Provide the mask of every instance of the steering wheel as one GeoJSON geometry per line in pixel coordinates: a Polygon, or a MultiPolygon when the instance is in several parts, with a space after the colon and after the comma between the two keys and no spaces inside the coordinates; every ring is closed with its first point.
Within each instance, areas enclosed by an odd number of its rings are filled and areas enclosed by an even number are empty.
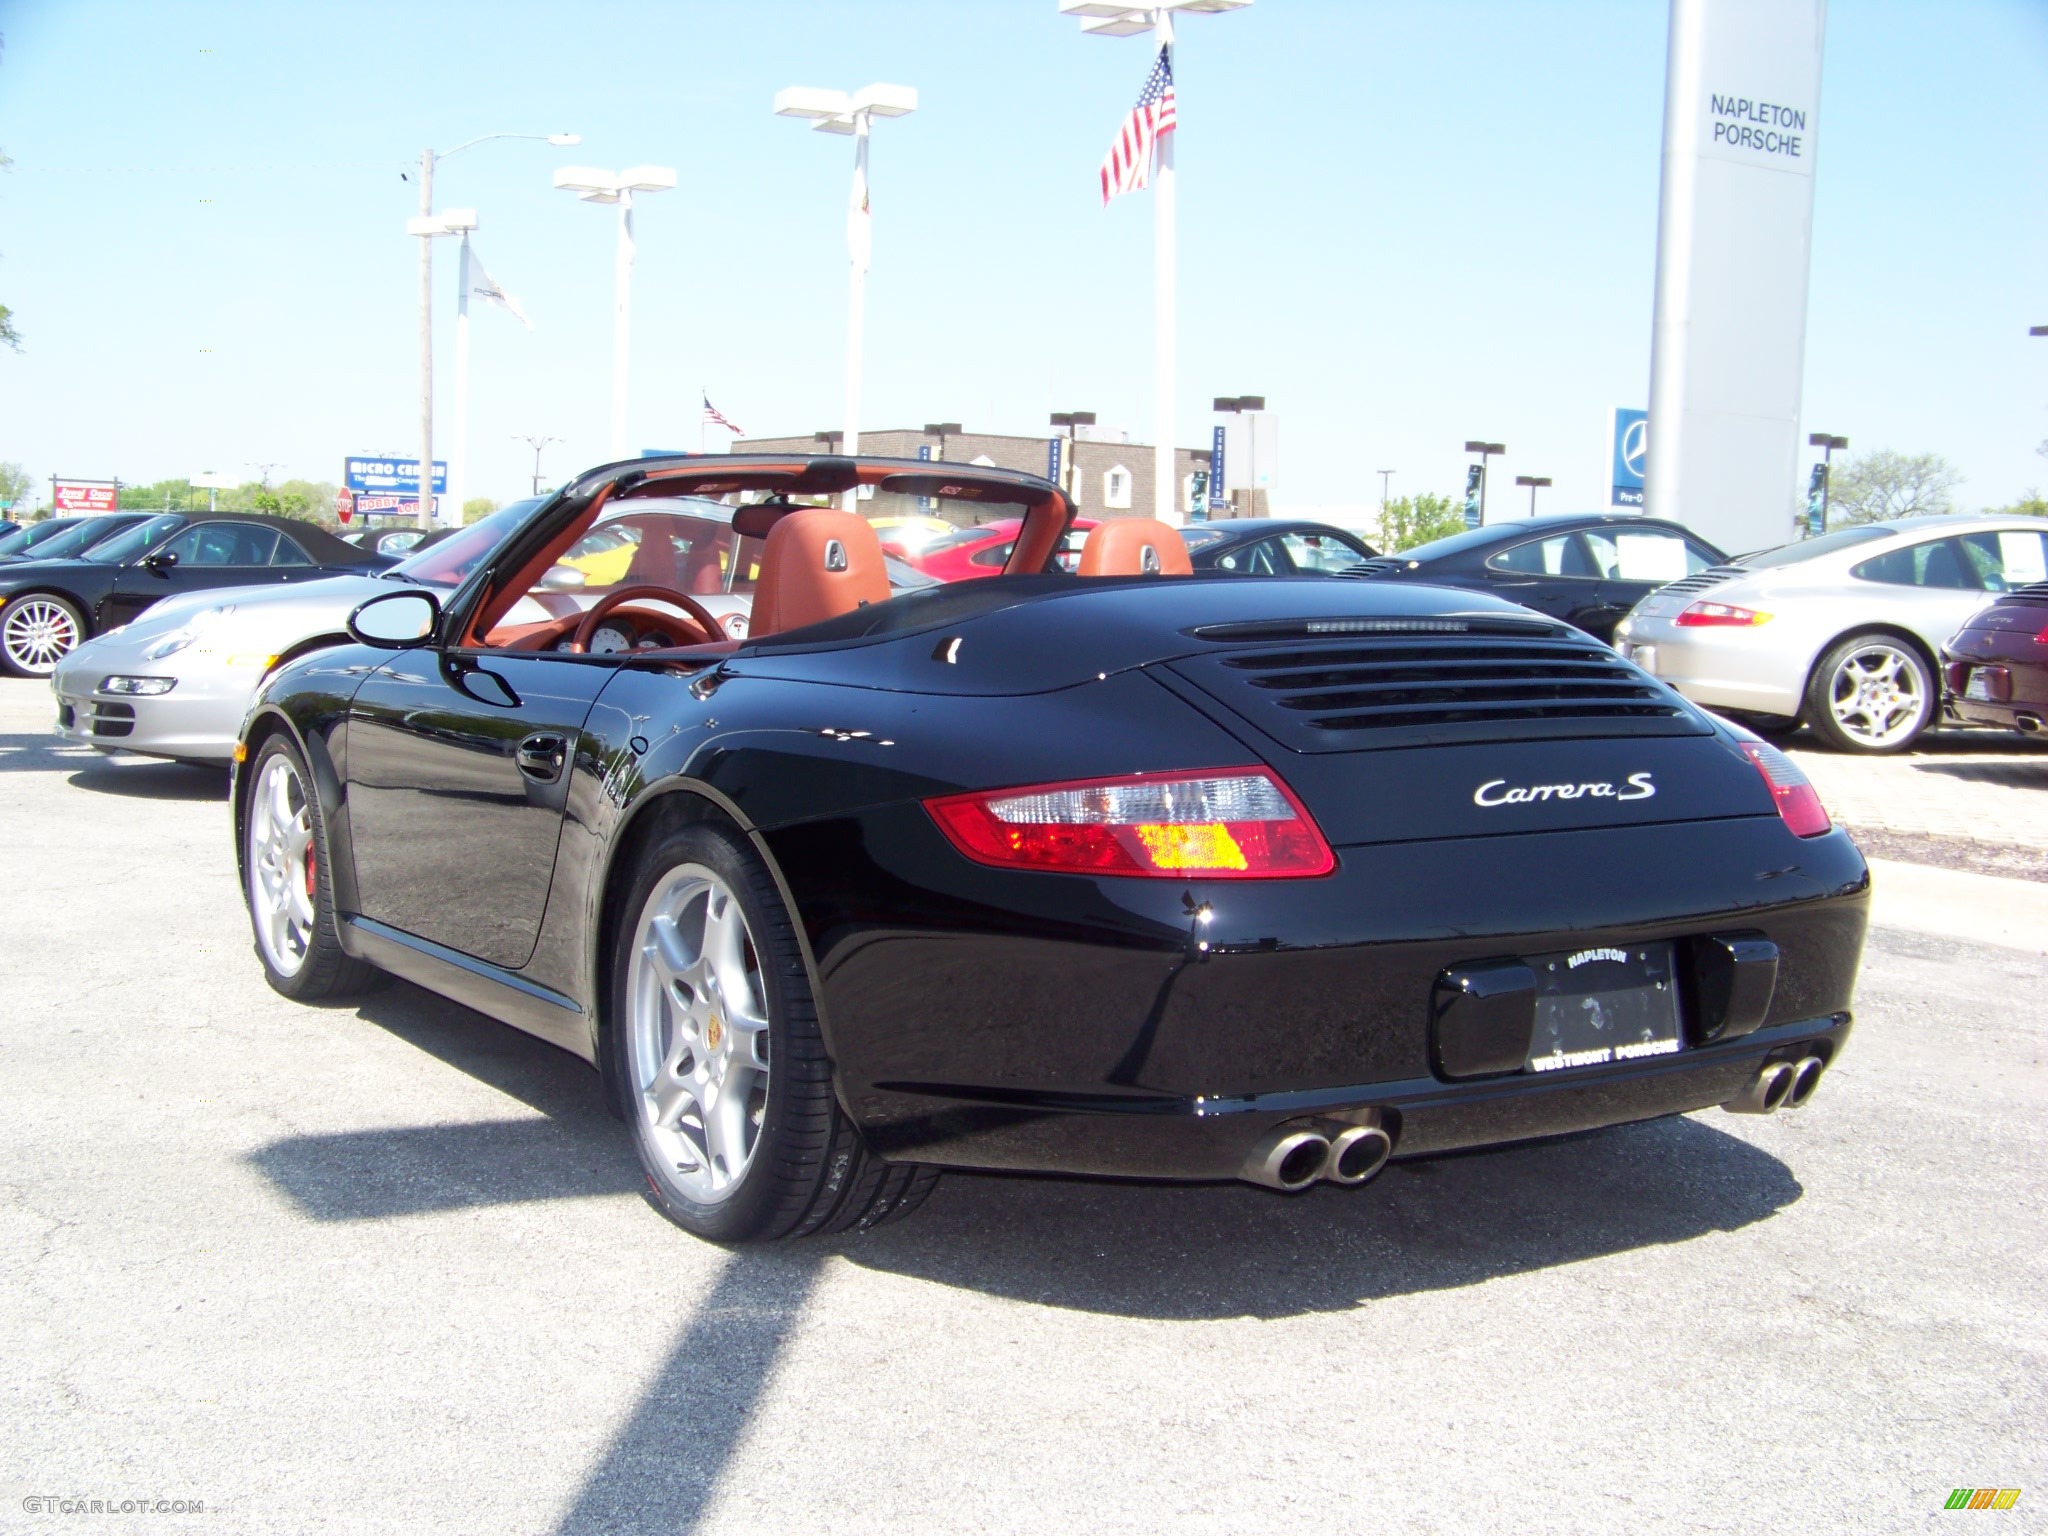
{"type": "Polygon", "coordinates": [[[717,640],[723,632],[718,620],[700,603],[688,595],[668,587],[650,584],[640,584],[616,589],[604,595],[582,617],[574,632],[569,648],[570,653],[586,653],[591,639],[601,621],[623,604],[637,600],[656,600],[682,607],[692,623],[702,630],[705,642],[717,640]]]}

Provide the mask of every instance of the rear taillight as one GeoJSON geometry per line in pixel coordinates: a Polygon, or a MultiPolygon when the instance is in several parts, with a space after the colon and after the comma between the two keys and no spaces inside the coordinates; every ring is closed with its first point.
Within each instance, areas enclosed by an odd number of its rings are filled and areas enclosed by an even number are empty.
{"type": "Polygon", "coordinates": [[[1766,623],[1772,618],[1772,614],[1735,605],[1709,601],[1700,601],[1694,603],[1681,612],[1674,622],[1677,627],[1752,627],[1766,623]]]}
{"type": "Polygon", "coordinates": [[[1783,752],[1760,741],[1739,741],[1737,746],[1763,777],[1770,791],[1779,814],[1789,830],[1799,837],[1812,837],[1831,831],[1831,821],[1817,794],[1799,767],[1783,752]]]}
{"type": "Polygon", "coordinates": [[[1145,877],[1243,879],[1321,876],[1335,868],[1334,855],[1307,812],[1276,777],[1262,768],[1245,768],[1134,776],[1003,789],[926,800],[925,807],[956,849],[975,862],[1004,867],[1145,877]]]}

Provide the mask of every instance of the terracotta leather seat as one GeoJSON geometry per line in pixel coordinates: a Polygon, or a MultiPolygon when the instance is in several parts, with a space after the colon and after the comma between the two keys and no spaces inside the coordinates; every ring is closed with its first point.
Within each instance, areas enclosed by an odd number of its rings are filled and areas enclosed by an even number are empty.
{"type": "Polygon", "coordinates": [[[1152,519],[1120,518],[1106,520],[1089,532],[1081,553],[1077,574],[1083,576],[1192,575],[1192,565],[1183,539],[1176,528],[1152,519]]]}
{"type": "Polygon", "coordinates": [[[680,590],[681,584],[677,553],[669,536],[667,519],[653,516],[641,524],[641,539],[618,585],[656,585],[680,590]]]}
{"type": "Polygon", "coordinates": [[[864,517],[834,507],[803,507],[782,516],[770,529],[764,547],[749,627],[749,638],[796,629],[847,613],[865,604],[885,602],[891,595],[884,555],[878,535],[864,517]]]}

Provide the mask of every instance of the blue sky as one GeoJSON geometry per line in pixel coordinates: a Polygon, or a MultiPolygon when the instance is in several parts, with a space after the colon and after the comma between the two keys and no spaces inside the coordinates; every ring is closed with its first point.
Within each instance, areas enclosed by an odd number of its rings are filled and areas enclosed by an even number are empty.
{"type": "MultiPolygon", "coordinates": [[[[532,335],[493,310],[473,316],[472,493],[518,495],[531,462],[512,433],[549,432],[549,479],[605,457],[609,415],[612,214],[549,187],[557,165],[674,164],[680,187],[643,204],[635,295],[632,446],[695,446],[698,386],[752,433],[839,425],[850,144],[770,114],[778,87],[896,81],[919,88],[921,111],[876,129],[864,428],[956,419],[975,429],[1039,433],[1051,409],[1086,409],[1150,437],[1150,204],[1142,195],[1099,208],[1094,169],[1149,64],[1145,43],[1083,38],[1050,0],[842,0],[838,3],[259,5],[0,0],[0,145],[17,163],[0,181],[0,299],[14,308],[26,350],[0,354],[0,453],[34,472],[150,478],[205,469],[336,478],[345,453],[413,450],[417,435],[415,188],[399,178],[421,151],[496,130],[581,132],[582,147],[487,143],[442,166],[437,204],[479,209],[478,251],[536,321],[532,335]]],[[[1244,12],[1185,23],[1180,54],[1180,440],[1206,442],[1211,396],[1263,392],[1281,419],[1283,500],[1298,505],[1372,502],[1388,466],[1396,492],[1457,486],[1467,436],[1507,443],[1494,475],[1551,474],[1550,509],[1605,504],[1609,411],[1647,397],[1666,15],[1663,3],[1262,0],[1244,12]]],[[[1833,1],[1829,16],[1806,373],[1806,423],[1868,447],[1944,453],[1965,476],[1964,505],[1997,504],[2048,480],[2048,342],[2025,333],[2048,318],[2048,7],[2039,0],[1833,1]]],[[[437,273],[440,444],[448,426],[454,262],[444,248],[437,273]]]]}

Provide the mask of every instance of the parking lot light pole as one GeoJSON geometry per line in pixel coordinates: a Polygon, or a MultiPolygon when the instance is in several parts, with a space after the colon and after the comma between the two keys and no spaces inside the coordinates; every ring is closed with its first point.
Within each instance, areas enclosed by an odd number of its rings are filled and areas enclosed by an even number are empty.
{"type": "Polygon", "coordinates": [[[1821,432],[1810,434],[1808,440],[1810,446],[1823,448],[1823,464],[1821,468],[1821,531],[1825,532],[1831,491],[1831,458],[1834,451],[1847,449],[1850,441],[1846,437],[1821,432]]]}
{"type": "MultiPolygon", "coordinates": [[[[775,94],[773,109],[777,115],[810,120],[816,130],[855,138],[855,164],[846,223],[850,264],[845,382],[844,453],[858,455],[865,284],[871,253],[871,220],[868,186],[869,141],[872,119],[908,116],[918,108],[918,94],[914,88],[876,82],[851,93],[808,87],[789,87],[775,94]]],[[[853,507],[855,493],[849,490],[847,505],[853,507]]]]}
{"type": "Polygon", "coordinates": [[[923,431],[925,435],[937,436],[939,443],[936,459],[942,462],[945,458],[946,438],[950,435],[958,435],[964,430],[962,424],[957,422],[924,423],[923,431]]]}
{"type": "Polygon", "coordinates": [[[1551,486],[1553,480],[1549,477],[1537,477],[1525,475],[1518,475],[1515,482],[1518,487],[1525,486],[1530,489],[1530,506],[1529,515],[1532,519],[1536,514],[1536,495],[1538,488],[1551,486]]]}
{"type": "Polygon", "coordinates": [[[565,441],[559,437],[535,434],[513,434],[514,440],[525,442],[534,452],[534,470],[532,480],[532,495],[540,496],[541,470],[541,456],[545,445],[565,441]]]}
{"type": "Polygon", "coordinates": [[[1492,456],[1504,455],[1506,450],[1503,444],[1469,439],[1464,445],[1465,452],[1478,454],[1480,458],[1479,511],[1481,526],[1485,520],[1487,478],[1487,460],[1492,456]]]}
{"type": "Polygon", "coordinates": [[[433,182],[436,164],[474,145],[496,139],[521,139],[542,141],[559,147],[580,144],[580,136],[572,133],[532,134],[502,132],[481,135],[442,153],[423,148],[419,170],[419,216],[408,224],[408,232],[420,237],[419,284],[420,414],[421,487],[417,502],[419,524],[424,530],[432,527],[432,453],[433,445],[432,384],[433,378],[431,300],[433,238],[450,231],[433,227],[433,182]]]}
{"type": "Polygon", "coordinates": [[[671,190],[677,185],[677,172],[670,167],[639,165],[615,173],[589,167],[566,167],[554,172],[553,186],[573,193],[582,201],[618,207],[615,273],[612,398],[610,457],[616,461],[626,457],[630,343],[631,276],[636,250],[633,233],[633,194],[671,190]]]}

